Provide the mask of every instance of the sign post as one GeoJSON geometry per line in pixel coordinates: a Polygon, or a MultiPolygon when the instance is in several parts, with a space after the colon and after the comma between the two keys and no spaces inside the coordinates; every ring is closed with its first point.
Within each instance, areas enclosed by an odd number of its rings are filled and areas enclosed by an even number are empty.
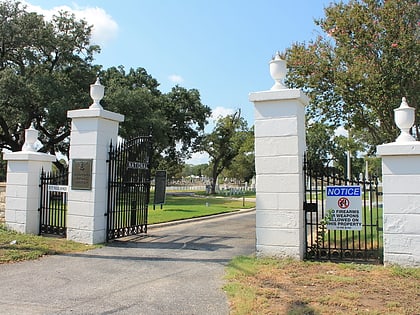
{"type": "Polygon", "coordinates": [[[155,204],[160,204],[162,210],[162,206],[165,202],[166,193],[167,175],[167,174],[165,170],[157,170],[155,176],[155,187],[154,200],[153,209],[155,209],[155,204]]]}
{"type": "Polygon", "coordinates": [[[362,230],[362,195],[360,186],[326,186],[327,193],[326,208],[328,212],[327,229],[330,230],[362,230]]]}

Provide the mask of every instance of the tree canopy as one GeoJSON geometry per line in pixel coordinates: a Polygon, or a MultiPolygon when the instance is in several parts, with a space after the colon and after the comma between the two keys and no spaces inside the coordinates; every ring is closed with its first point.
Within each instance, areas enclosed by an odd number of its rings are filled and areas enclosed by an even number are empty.
{"type": "Polygon", "coordinates": [[[155,156],[155,167],[163,167],[167,169],[181,164],[184,159],[190,157],[191,153],[197,150],[197,146],[204,132],[204,128],[211,111],[209,107],[201,103],[199,91],[195,89],[188,89],[178,86],[173,87],[170,92],[164,94],[158,90],[159,83],[143,68],[131,69],[126,72],[123,66],[109,68],[101,72],[100,75],[106,88],[103,104],[104,108],[126,115],[125,119],[120,128],[120,136],[124,138],[131,138],[143,134],[148,134],[152,131],[155,156]]]}
{"type": "Polygon", "coordinates": [[[10,0],[0,2],[0,148],[16,151],[20,151],[24,141],[24,131],[34,122],[35,128],[39,130],[39,139],[42,145],[39,151],[54,154],[59,152],[67,156],[69,148],[70,125],[66,115],[68,110],[86,108],[91,102],[89,94],[89,87],[98,75],[105,86],[105,96],[101,103],[106,109],[124,114],[126,119],[120,126],[120,137],[129,138],[152,132],[155,156],[153,160],[155,167],[176,168],[196,150],[211,111],[209,107],[201,103],[199,91],[176,86],[169,92],[165,94],[159,90],[159,83],[143,68],[125,70],[123,66],[104,69],[99,65],[94,65],[94,54],[100,52],[99,46],[90,45],[91,27],[83,20],[77,20],[74,15],[64,12],[60,12],[50,20],[45,20],[42,15],[26,11],[26,7],[18,2],[10,0]]]}
{"type": "Polygon", "coordinates": [[[68,149],[68,144],[65,140],[69,135],[69,126],[66,113],[69,109],[80,108],[80,105],[87,102],[89,85],[95,78],[95,69],[91,64],[94,53],[99,51],[99,47],[90,45],[91,28],[84,20],[76,20],[74,16],[62,11],[50,21],[45,21],[42,16],[35,13],[26,12],[24,6],[17,2],[6,1],[0,3],[0,121],[0,147],[14,151],[20,150],[24,141],[24,130],[29,127],[32,122],[36,122],[36,127],[40,132],[39,140],[43,143],[39,151],[52,153],[59,152],[66,153],[68,149]]]}
{"type": "Polygon", "coordinates": [[[240,115],[240,110],[235,113],[218,119],[215,127],[212,132],[204,136],[201,146],[201,151],[207,152],[210,157],[210,165],[212,170],[211,175],[212,182],[211,183],[211,193],[215,194],[217,178],[221,173],[222,171],[230,166],[235,158],[241,153],[241,149],[246,141],[249,137],[247,123],[240,115]]]}
{"type": "Polygon", "coordinates": [[[394,109],[400,106],[402,96],[406,96],[410,106],[416,108],[418,125],[420,121],[420,86],[418,81],[420,68],[420,7],[417,0],[349,0],[351,1],[332,4],[325,9],[325,17],[314,22],[325,32],[307,43],[294,43],[285,53],[289,69],[287,83],[290,87],[301,88],[309,95],[311,100],[308,109],[308,121],[321,122],[335,128],[342,126],[351,132],[352,138],[367,146],[371,154],[379,144],[395,141],[399,132],[394,123],[394,109]]]}

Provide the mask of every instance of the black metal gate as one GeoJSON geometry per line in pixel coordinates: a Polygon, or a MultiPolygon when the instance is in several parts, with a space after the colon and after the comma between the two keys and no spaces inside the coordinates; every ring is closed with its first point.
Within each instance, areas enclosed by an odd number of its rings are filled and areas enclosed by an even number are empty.
{"type": "Polygon", "coordinates": [[[39,234],[52,234],[64,237],[66,236],[66,226],[67,204],[68,180],[68,170],[61,172],[46,172],[42,170],[40,178],[40,205],[38,210],[40,213],[40,223],[39,234]]]}
{"type": "Polygon", "coordinates": [[[147,227],[148,209],[150,190],[150,173],[151,151],[151,136],[141,136],[130,140],[124,141],[115,146],[110,145],[109,155],[108,190],[107,230],[107,241],[118,238],[147,232],[147,227]]]}
{"type": "MultiPolygon", "coordinates": [[[[378,178],[354,180],[349,180],[333,174],[327,174],[332,172],[326,168],[318,169],[314,169],[309,162],[305,160],[304,167],[305,188],[304,203],[305,227],[306,253],[306,258],[313,260],[348,261],[359,262],[371,262],[382,263],[383,259],[382,230],[382,197],[378,190],[378,178]],[[329,226],[333,210],[326,208],[326,198],[327,200],[326,188],[333,186],[359,186],[362,199],[361,222],[359,230],[349,229],[336,229],[329,226]]],[[[345,211],[343,210],[340,215],[344,216],[345,211]]],[[[355,214],[347,214],[348,218],[355,214]]],[[[351,220],[346,217],[345,220],[351,220]]]]}

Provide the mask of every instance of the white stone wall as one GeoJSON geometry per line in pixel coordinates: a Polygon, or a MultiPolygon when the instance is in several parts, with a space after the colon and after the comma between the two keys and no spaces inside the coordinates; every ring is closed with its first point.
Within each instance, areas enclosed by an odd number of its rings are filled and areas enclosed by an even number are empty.
{"type": "Polygon", "coordinates": [[[383,198],[384,258],[384,264],[397,264],[403,266],[420,266],[420,142],[411,142],[407,143],[392,143],[384,145],[378,147],[378,153],[382,158],[383,184],[383,198]]]}
{"type": "Polygon", "coordinates": [[[68,111],[68,117],[72,119],[72,124],[70,148],[70,172],[69,176],[70,182],[68,197],[67,238],[78,242],[92,244],[101,243],[106,240],[106,218],[105,214],[107,210],[107,173],[108,169],[106,161],[108,157],[109,147],[111,141],[115,144],[117,141],[119,122],[123,121],[124,116],[116,113],[110,112],[99,108],[68,111]],[[92,159],[92,190],[75,190],[71,188],[72,164],[73,159],[92,159]]]}
{"type": "Polygon", "coordinates": [[[283,89],[251,93],[250,100],[254,102],[255,110],[255,152],[256,174],[256,226],[257,254],[265,256],[291,257],[299,259],[303,259],[304,246],[303,189],[303,157],[305,149],[305,119],[304,108],[308,101],[307,97],[299,90],[291,89],[283,89]]]}
{"type": "Polygon", "coordinates": [[[6,226],[11,229],[23,233],[39,234],[39,210],[38,212],[40,198],[39,185],[41,170],[47,171],[51,171],[51,163],[56,160],[56,157],[47,154],[35,152],[14,152],[4,154],[4,159],[8,161],[7,168],[7,179],[5,216],[6,226]]]}
{"type": "Polygon", "coordinates": [[[5,204],[6,188],[6,184],[4,183],[0,183],[0,223],[3,223],[5,219],[5,204]]]}

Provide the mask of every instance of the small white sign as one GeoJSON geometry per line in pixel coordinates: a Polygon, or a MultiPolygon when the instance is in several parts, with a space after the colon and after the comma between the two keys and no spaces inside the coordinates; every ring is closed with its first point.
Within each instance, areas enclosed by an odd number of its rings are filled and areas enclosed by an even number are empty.
{"type": "Polygon", "coordinates": [[[326,186],[326,206],[328,219],[327,220],[327,230],[362,230],[362,194],[360,186],[326,186]]]}
{"type": "Polygon", "coordinates": [[[48,185],[48,191],[51,192],[68,192],[68,186],[66,185],[48,185]]]}

